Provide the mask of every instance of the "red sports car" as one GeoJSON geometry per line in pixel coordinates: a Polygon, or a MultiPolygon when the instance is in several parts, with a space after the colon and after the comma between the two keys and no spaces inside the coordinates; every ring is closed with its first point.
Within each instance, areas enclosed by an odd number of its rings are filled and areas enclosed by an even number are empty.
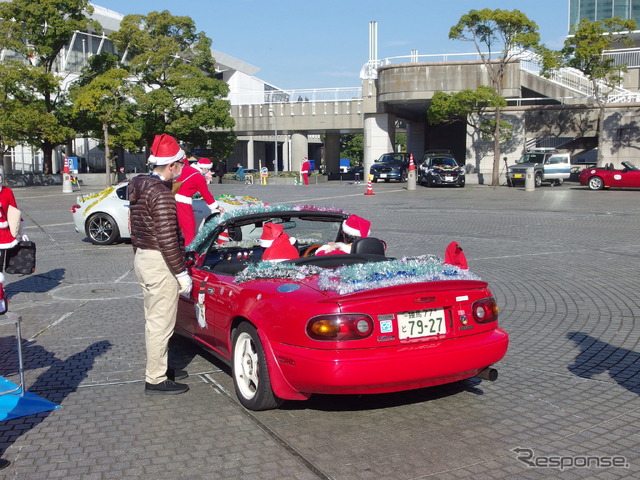
{"type": "Polygon", "coordinates": [[[285,400],[305,400],[312,394],[357,394],[392,392],[438,385],[473,377],[495,380],[498,372],[490,366],[503,358],[508,347],[508,334],[498,326],[498,308],[487,283],[463,267],[445,263],[433,255],[403,258],[385,257],[384,242],[374,238],[355,240],[348,254],[314,256],[317,247],[341,239],[343,221],[349,216],[346,212],[322,207],[254,204],[210,219],[187,249],[194,285],[191,299],[181,297],[176,332],[191,338],[231,365],[236,392],[241,404],[252,411],[276,408],[285,400]],[[259,244],[265,223],[279,224],[299,253],[299,258],[277,262],[260,260],[264,250],[259,244]]]}
{"type": "Polygon", "coordinates": [[[592,190],[599,190],[612,187],[617,188],[640,188],[640,168],[629,162],[622,162],[623,169],[615,169],[612,164],[602,167],[596,167],[586,168],[581,171],[579,179],[582,186],[587,186],[592,190]]]}

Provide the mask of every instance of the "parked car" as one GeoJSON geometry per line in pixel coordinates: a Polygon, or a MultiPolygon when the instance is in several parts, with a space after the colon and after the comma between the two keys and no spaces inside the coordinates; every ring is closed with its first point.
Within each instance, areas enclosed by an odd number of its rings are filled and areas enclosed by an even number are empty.
{"type": "MultiPolygon", "coordinates": [[[[74,222],[76,232],[84,234],[94,245],[109,245],[122,240],[130,239],[129,209],[128,188],[129,182],[125,181],[96,193],[78,195],[75,203],[71,208],[72,217],[74,222]]],[[[206,218],[211,215],[210,210],[202,198],[195,198],[192,205],[196,219],[196,225],[200,226],[206,218]]],[[[233,209],[246,204],[241,197],[225,195],[215,197],[225,209],[233,209]]]]}
{"type": "Polygon", "coordinates": [[[592,190],[600,190],[606,188],[640,188],[640,168],[630,162],[622,162],[622,168],[615,169],[612,164],[608,164],[603,167],[589,167],[582,170],[579,179],[581,185],[587,186],[592,190]]]}
{"type": "Polygon", "coordinates": [[[561,153],[555,153],[552,151],[533,151],[524,153],[516,163],[507,167],[507,179],[510,186],[519,183],[524,183],[526,178],[527,170],[533,167],[534,180],[534,184],[536,188],[541,186],[543,182],[548,182],[551,186],[560,185],[566,180],[570,178],[571,170],[571,158],[569,154],[561,153]]]}
{"type": "Polygon", "coordinates": [[[401,182],[406,182],[408,176],[407,172],[409,165],[409,159],[410,157],[408,153],[385,153],[378,158],[370,167],[370,175],[372,175],[372,182],[376,182],[383,179],[386,182],[393,180],[401,182]]]}
{"type": "Polygon", "coordinates": [[[418,168],[418,183],[430,187],[437,185],[453,185],[461,187],[465,187],[465,170],[452,156],[434,155],[425,155],[422,162],[418,168]]]}
{"type": "Polygon", "coordinates": [[[345,212],[322,207],[275,204],[234,211],[209,219],[189,247],[187,255],[194,286],[191,298],[180,297],[176,332],[191,339],[230,365],[236,394],[241,404],[252,411],[276,408],[285,400],[305,400],[313,394],[360,394],[394,392],[448,383],[475,376],[493,380],[497,371],[489,367],[504,357],[509,337],[498,325],[498,308],[488,285],[472,273],[457,266],[443,263],[433,255],[397,259],[386,257],[383,242],[372,237],[355,241],[349,254],[314,256],[315,251],[322,245],[341,238],[342,222],[349,216],[345,212]],[[301,258],[280,262],[261,261],[263,250],[258,241],[266,222],[278,223],[294,240],[301,258]],[[220,242],[220,234],[228,235],[229,241],[220,242]]]}

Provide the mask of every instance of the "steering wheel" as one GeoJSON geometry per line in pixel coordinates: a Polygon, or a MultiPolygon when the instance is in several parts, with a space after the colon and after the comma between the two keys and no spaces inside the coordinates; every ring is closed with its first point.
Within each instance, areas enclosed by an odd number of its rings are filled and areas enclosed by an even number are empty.
{"type": "Polygon", "coordinates": [[[305,258],[314,255],[316,250],[324,245],[320,244],[313,244],[306,249],[302,255],[301,258],[305,258]]]}

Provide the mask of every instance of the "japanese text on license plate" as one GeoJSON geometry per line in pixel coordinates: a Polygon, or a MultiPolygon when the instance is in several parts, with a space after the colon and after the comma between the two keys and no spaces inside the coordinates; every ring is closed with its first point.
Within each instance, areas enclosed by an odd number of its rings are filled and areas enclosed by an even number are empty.
{"type": "Polygon", "coordinates": [[[444,310],[439,309],[437,310],[426,310],[403,313],[397,315],[398,321],[399,339],[418,338],[438,335],[446,333],[446,324],[444,310]]]}

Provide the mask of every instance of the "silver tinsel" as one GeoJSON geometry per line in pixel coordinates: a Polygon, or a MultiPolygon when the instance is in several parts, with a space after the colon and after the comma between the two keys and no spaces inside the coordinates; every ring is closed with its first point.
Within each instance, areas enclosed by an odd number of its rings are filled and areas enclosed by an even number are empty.
{"type": "Polygon", "coordinates": [[[319,274],[321,269],[314,266],[297,266],[292,264],[265,261],[254,264],[249,264],[246,269],[237,275],[234,282],[239,284],[248,282],[257,279],[279,279],[302,280],[307,277],[319,274]]]}

